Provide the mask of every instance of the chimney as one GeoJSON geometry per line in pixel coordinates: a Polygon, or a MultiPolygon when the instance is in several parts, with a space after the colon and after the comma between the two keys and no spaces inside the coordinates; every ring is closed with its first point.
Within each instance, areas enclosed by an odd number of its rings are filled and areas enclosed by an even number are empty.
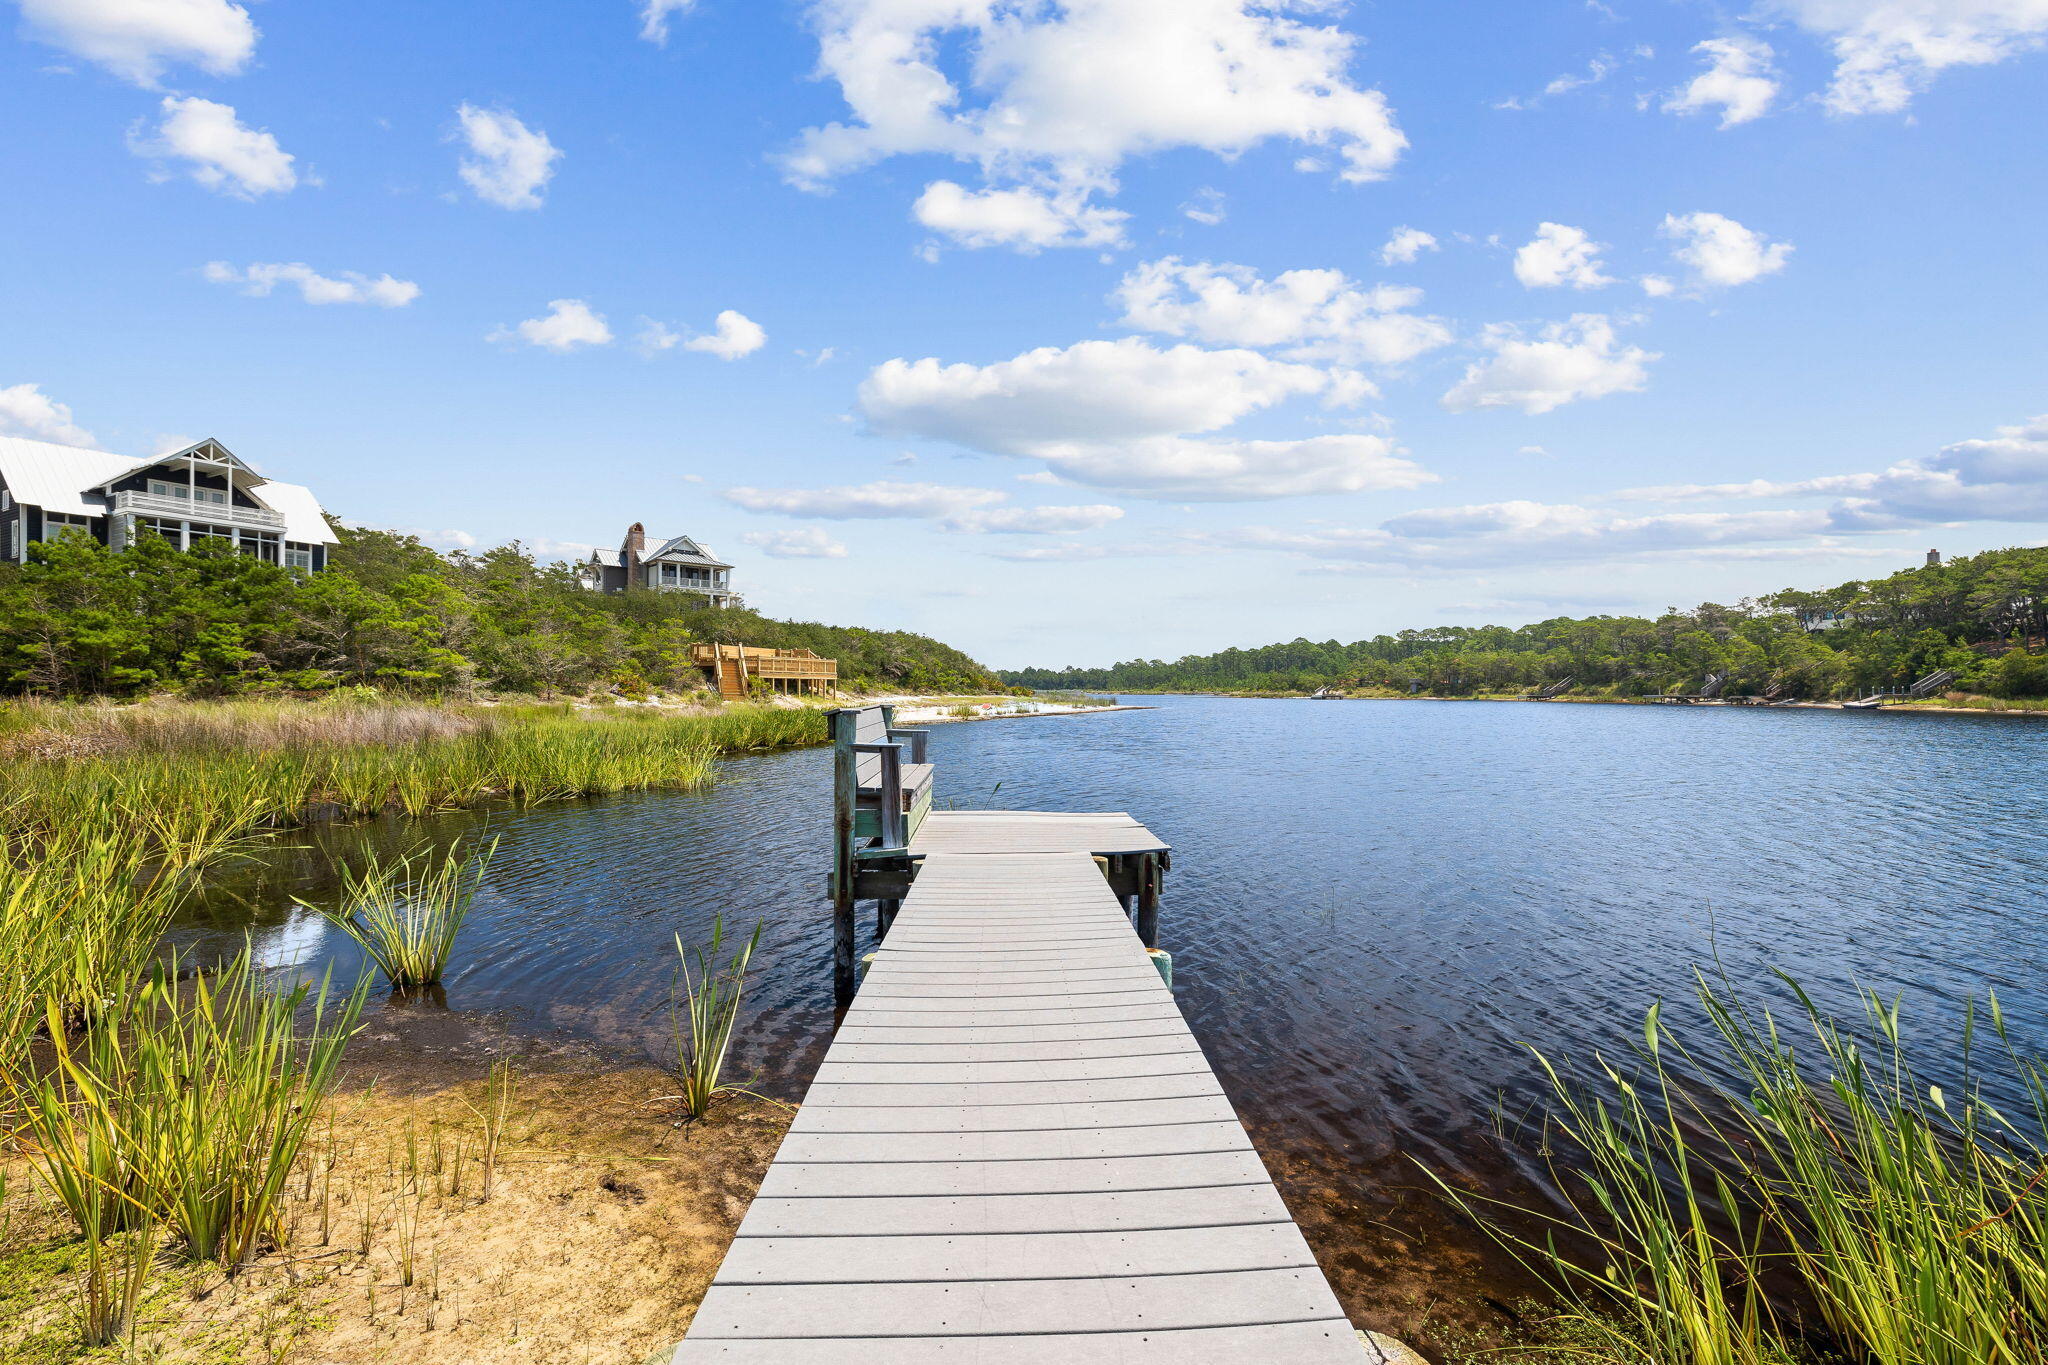
{"type": "Polygon", "coordinates": [[[641,566],[645,545],[644,524],[636,522],[629,527],[622,545],[622,562],[625,584],[629,588],[640,586],[641,566]]]}
{"type": "Polygon", "coordinates": [[[1940,567],[1942,563],[1942,558],[1938,549],[1931,549],[1927,551],[1925,567],[1940,567]]]}

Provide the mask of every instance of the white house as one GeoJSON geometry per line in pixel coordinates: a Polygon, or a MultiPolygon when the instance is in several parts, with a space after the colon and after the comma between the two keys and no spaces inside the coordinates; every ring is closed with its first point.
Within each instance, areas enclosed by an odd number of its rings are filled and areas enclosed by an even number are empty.
{"type": "Polygon", "coordinates": [[[23,438],[0,436],[0,560],[23,562],[29,546],[73,528],[118,551],[146,532],[162,535],[184,550],[200,540],[227,543],[269,562],[306,570],[323,569],[335,538],[314,495],[304,486],[268,480],[210,437],[169,454],[144,459],[23,438]]]}

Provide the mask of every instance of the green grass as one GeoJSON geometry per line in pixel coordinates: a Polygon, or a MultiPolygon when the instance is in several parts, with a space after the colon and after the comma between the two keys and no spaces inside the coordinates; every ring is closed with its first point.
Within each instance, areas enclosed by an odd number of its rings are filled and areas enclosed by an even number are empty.
{"type": "Polygon", "coordinates": [[[364,1003],[366,980],[341,997],[303,984],[282,990],[267,987],[245,952],[222,970],[181,983],[171,964],[157,968],[137,991],[74,1037],[53,1019],[54,1065],[10,1084],[23,1120],[21,1132],[34,1167],[93,1248],[114,1232],[162,1224],[177,1234],[189,1259],[220,1264],[231,1273],[283,1238],[275,1214],[287,1180],[326,1095],[364,1003]]]}
{"type": "Polygon", "coordinates": [[[751,957],[759,942],[763,926],[758,923],[749,938],[720,962],[726,932],[722,916],[715,919],[710,940],[696,949],[685,949],[679,936],[675,939],[679,959],[678,980],[671,1008],[672,1025],[682,1090],[680,1097],[685,1122],[702,1120],[720,1093],[737,1089],[722,1080],[723,1069],[737,1017],[751,957]]]}
{"type": "Polygon", "coordinates": [[[719,756],[825,742],[827,724],[818,709],[732,707],[705,714],[675,715],[637,708],[383,706],[346,700],[316,703],[271,701],[117,707],[19,703],[0,708],[0,1003],[0,1076],[18,1074],[51,997],[74,1029],[141,975],[193,875],[269,831],[328,817],[354,818],[396,811],[416,816],[499,799],[526,802],[709,782],[719,756]]]}
{"type": "Polygon", "coordinates": [[[1677,1037],[1654,1007],[1626,1064],[1601,1059],[1594,1086],[1539,1058],[1557,1099],[1553,1130],[1576,1161],[1559,1179],[1570,1201],[1566,1214],[1522,1210],[1518,1221],[1489,1217],[1488,1200],[1445,1187],[1454,1202],[1484,1222],[1571,1303],[1579,1336],[1601,1339],[1606,1358],[1656,1365],[1759,1365],[1824,1356],[1883,1365],[2038,1365],[2048,1354],[2048,1086],[2041,1063],[2012,1047],[1997,1000],[1964,1022],[1958,1073],[1945,1085],[1922,1076],[1908,1059],[1898,1004],[1866,996],[1864,1017],[1854,1029],[1826,1015],[1788,978],[1796,1007],[1790,1024],[1702,978],[1698,992],[1712,1029],[1694,1044],[1677,1037]],[[2026,1098],[2013,1113],[1986,1100],[1978,1044],[1985,1043],[2000,1086],[2026,1098]],[[1736,1080],[1704,1087],[1678,1078],[1718,1074],[1736,1080]],[[1513,1231],[1533,1217],[1547,1232],[1513,1231]]]}
{"type": "Polygon", "coordinates": [[[343,871],[343,908],[336,912],[301,901],[347,933],[376,964],[395,991],[410,990],[439,982],[453,950],[455,939],[487,872],[495,843],[481,850],[451,849],[439,861],[422,852],[343,871]]]}

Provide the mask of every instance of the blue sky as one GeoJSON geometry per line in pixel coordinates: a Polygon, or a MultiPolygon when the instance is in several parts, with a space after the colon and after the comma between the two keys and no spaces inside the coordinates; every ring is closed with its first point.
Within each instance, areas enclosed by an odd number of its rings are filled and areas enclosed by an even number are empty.
{"type": "Polygon", "coordinates": [[[1095,663],[1289,639],[1661,607],[1890,572],[1934,546],[1953,554],[2048,538],[2048,0],[1762,0],[1756,6],[1535,0],[1457,5],[1209,0],[716,0],[404,5],[380,0],[19,0],[0,78],[1,430],[134,453],[208,434],[357,522],[416,530],[443,547],[518,539],[554,555],[616,542],[628,521],[700,537],[734,560],[751,604],[774,615],[930,631],[998,665],[1095,663]]]}

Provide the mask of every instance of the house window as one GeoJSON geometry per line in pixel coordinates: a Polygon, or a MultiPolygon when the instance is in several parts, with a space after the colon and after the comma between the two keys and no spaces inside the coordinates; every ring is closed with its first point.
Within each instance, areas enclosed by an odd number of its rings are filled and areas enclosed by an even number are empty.
{"type": "Polygon", "coordinates": [[[76,529],[90,533],[91,525],[91,518],[66,514],[45,512],[44,517],[45,528],[44,533],[46,537],[52,537],[67,529],[76,529]]]}
{"type": "Polygon", "coordinates": [[[223,491],[152,479],[147,486],[151,495],[184,500],[188,499],[218,505],[227,505],[230,500],[229,494],[223,491]]]}
{"type": "Polygon", "coordinates": [[[283,551],[283,563],[288,568],[312,571],[314,567],[314,554],[311,546],[296,543],[286,542],[283,551]]]}
{"type": "Polygon", "coordinates": [[[239,534],[239,547],[243,553],[253,555],[267,562],[275,564],[279,562],[279,538],[276,533],[243,529],[239,534]]]}
{"type": "Polygon", "coordinates": [[[195,523],[189,526],[189,533],[192,544],[203,540],[219,540],[233,545],[236,533],[230,528],[195,523]]]}

